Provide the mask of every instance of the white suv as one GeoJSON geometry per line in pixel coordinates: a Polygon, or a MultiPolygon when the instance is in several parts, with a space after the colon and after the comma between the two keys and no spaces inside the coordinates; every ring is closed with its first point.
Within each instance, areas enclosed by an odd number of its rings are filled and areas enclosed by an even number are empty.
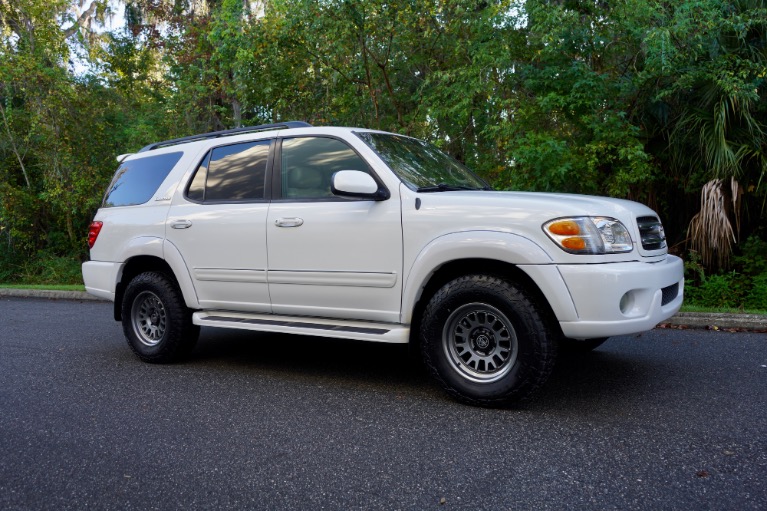
{"type": "Polygon", "coordinates": [[[425,142],[395,134],[357,128],[313,127],[298,121],[204,134],[152,144],[131,155],[124,156],[89,231],[90,260],[82,266],[87,291],[115,302],[114,317],[121,322],[131,349],[146,362],[172,362],[191,351],[201,326],[219,327],[419,345],[427,367],[451,395],[465,402],[490,406],[507,405],[525,397],[547,380],[559,346],[590,350],[609,336],[646,331],[678,311],[683,299],[683,266],[680,259],[668,254],[663,229],[656,213],[639,203],[602,197],[494,191],[465,167],[425,142]]]}

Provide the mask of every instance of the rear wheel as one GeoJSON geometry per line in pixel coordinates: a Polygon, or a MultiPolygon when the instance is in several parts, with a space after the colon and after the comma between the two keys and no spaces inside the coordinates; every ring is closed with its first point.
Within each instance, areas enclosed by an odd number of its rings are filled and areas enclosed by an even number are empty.
{"type": "Polygon", "coordinates": [[[556,355],[556,346],[536,307],[523,288],[497,277],[485,275],[470,275],[457,278],[444,286],[432,297],[424,312],[421,331],[424,361],[432,373],[450,395],[463,402],[484,406],[507,406],[526,398],[546,381],[553,367],[556,355]]]}
{"type": "Polygon", "coordinates": [[[122,305],[122,323],[127,342],[136,355],[143,361],[155,363],[167,363],[176,361],[187,355],[194,347],[199,335],[199,327],[192,324],[191,311],[186,307],[179,289],[175,282],[162,273],[154,272],[145,272],[133,278],[126,289],[122,305]]]}

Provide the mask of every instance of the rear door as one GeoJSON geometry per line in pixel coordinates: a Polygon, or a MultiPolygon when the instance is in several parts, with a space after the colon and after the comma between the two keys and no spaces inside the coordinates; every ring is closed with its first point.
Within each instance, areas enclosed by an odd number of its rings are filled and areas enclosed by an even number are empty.
{"type": "Polygon", "coordinates": [[[167,219],[166,238],[180,250],[192,278],[200,304],[203,308],[259,312],[271,311],[266,274],[267,260],[265,223],[269,206],[265,191],[267,170],[270,166],[270,153],[271,139],[219,146],[208,152],[196,171],[183,195],[176,194],[167,219]]]}

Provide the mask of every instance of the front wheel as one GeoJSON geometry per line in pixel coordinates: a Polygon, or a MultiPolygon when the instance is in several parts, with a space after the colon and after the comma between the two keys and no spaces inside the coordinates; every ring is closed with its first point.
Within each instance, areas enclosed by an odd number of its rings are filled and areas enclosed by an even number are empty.
{"type": "Polygon", "coordinates": [[[424,312],[421,330],[422,353],[427,367],[450,395],[463,402],[484,406],[506,406],[523,400],[544,383],[552,370],[556,355],[556,345],[533,302],[522,288],[500,278],[486,275],[470,275],[457,278],[444,286],[431,298],[424,312]]]}
{"type": "Polygon", "coordinates": [[[192,323],[191,312],[186,306],[180,291],[174,281],[159,272],[146,272],[134,277],[127,286],[122,304],[122,323],[127,342],[135,354],[143,361],[154,363],[167,363],[177,361],[189,353],[195,345],[199,335],[199,327],[192,323]]]}

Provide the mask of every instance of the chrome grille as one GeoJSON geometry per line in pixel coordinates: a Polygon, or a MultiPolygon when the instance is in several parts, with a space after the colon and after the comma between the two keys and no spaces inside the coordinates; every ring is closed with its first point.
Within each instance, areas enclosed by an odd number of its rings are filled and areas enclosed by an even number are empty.
{"type": "Polygon", "coordinates": [[[645,250],[657,250],[665,248],[667,247],[665,233],[662,224],[656,217],[649,216],[647,217],[641,217],[637,218],[637,222],[641,238],[642,246],[645,250]]]}

